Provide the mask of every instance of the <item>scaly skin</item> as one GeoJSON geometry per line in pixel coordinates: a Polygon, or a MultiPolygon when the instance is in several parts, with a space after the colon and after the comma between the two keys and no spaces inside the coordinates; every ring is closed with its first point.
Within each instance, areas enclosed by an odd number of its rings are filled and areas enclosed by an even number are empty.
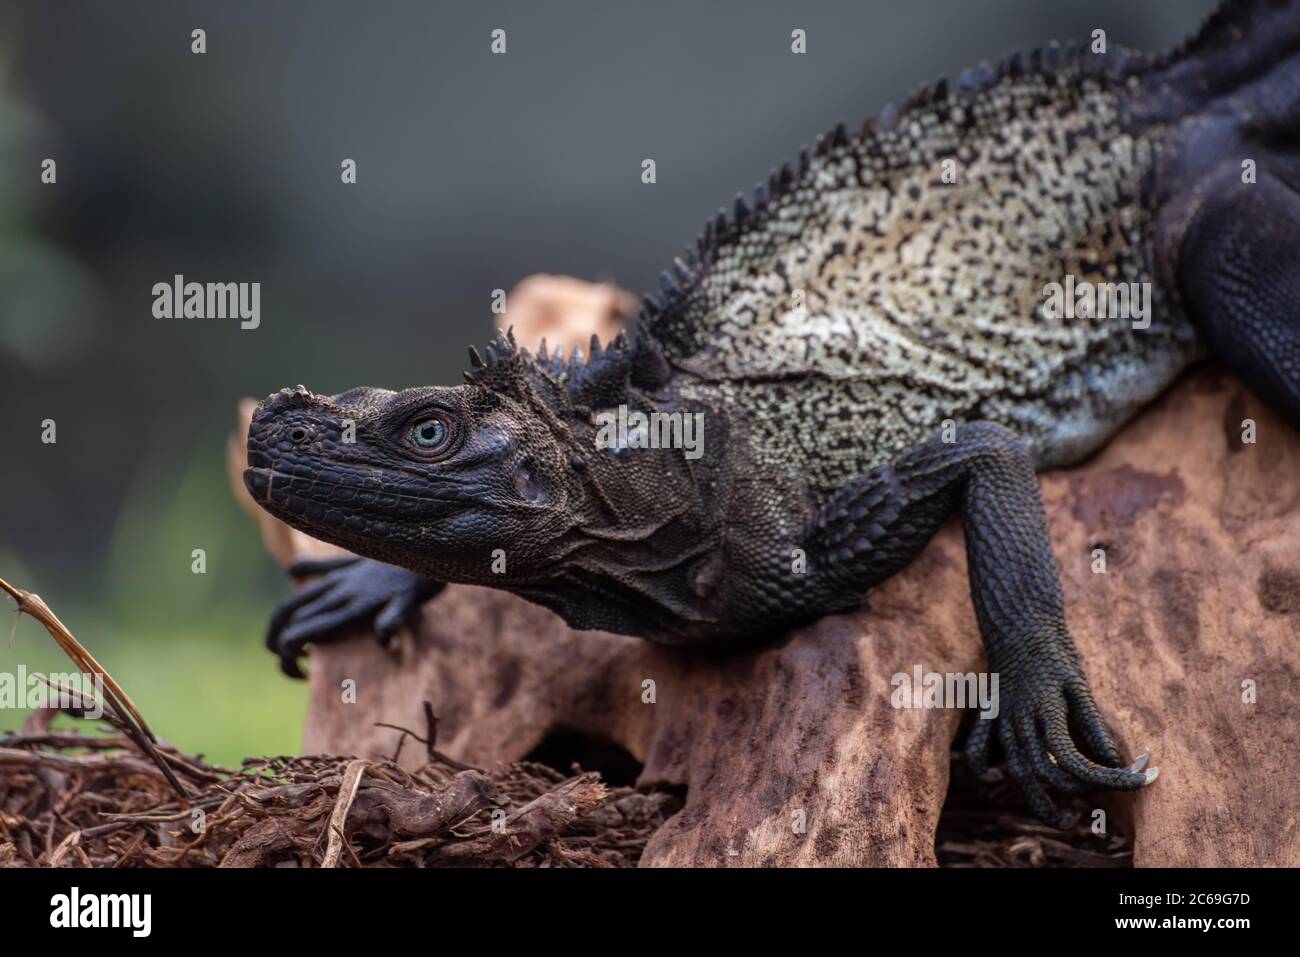
{"type": "Polygon", "coordinates": [[[1070,636],[1034,471],[1078,461],[1208,349],[1300,421],[1299,163],[1293,145],[1300,112],[1300,14],[1296,3],[1243,0],[1224,7],[1186,46],[1164,56],[1049,50],[964,74],[956,88],[931,87],[851,137],[841,128],[714,224],[646,306],[636,344],[592,345],[590,358],[532,355],[509,339],[495,341],[461,387],[354,391],[330,398],[287,389],[264,401],[250,428],[247,486],[262,506],[294,526],[370,558],[334,567],[279,612],[268,639],[291,674],[304,647],[372,617],[382,637],[448,580],[503,588],[554,610],[572,625],[694,645],[753,644],[826,613],[857,607],[867,589],[905,567],[954,511],[964,516],[974,605],[991,667],[1001,675],[1000,717],[978,723],[966,746],[973,765],[986,768],[994,736],[1034,810],[1054,821],[1049,789],[1137,788],[1155,778],[1144,755],[1127,768],[1094,703],[1070,636]],[[703,455],[691,459],[680,449],[601,448],[594,415],[621,405],[643,412],[703,414],[703,455]],[[1128,318],[1053,318],[1043,308],[1045,285],[1075,281],[1150,283],[1150,327],[1137,329],[1128,318]],[[1241,159],[1258,162],[1259,181],[1242,193],[1241,159]]]}

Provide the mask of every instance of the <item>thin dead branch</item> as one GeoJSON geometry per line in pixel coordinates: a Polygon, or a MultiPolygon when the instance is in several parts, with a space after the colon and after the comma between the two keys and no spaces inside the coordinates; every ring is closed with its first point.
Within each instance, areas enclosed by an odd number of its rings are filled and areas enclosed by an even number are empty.
{"type": "MultiPolygon", "coordinates": [[[[18,614],[27,614],[39,621],[82,673],[96,676],[106,701],[99,704],[109,722],[124,734],[152,760],[183,803],[188,800],[189,795],[157,749],[155,737],[137,708],[117,682],[75,638],[57,616],[38,595],[15,587],[0,578],[0,587],[16,601],[18,614]]],[[[89,690],[55,686],[47,680],[63,701],[82,701],[94,698],[89,690]]],[[[73,707],[72,711],[86,710],[73,707]]]]}

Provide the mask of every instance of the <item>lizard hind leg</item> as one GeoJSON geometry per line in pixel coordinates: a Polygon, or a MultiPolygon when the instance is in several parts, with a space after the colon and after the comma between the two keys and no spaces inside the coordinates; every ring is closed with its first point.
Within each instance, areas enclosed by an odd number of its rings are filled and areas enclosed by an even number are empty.
{"type": "Polygon", "coordinates": [[[1276,177],[1261,163],[1256,182],[1246,183],[1235,166],[1213,177],[1204,190],[1205,199],[1183,237],[1179,256],[1178,283],[1187,310],[1215,357],[1296,425],[1300,427],[1300,192],[1276,177]]]}

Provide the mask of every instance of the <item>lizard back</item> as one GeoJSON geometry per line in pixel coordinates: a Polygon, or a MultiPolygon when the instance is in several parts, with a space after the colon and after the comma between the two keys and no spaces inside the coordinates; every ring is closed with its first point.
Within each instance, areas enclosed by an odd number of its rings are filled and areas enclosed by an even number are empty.
{"type": "Polygon", "coordinates": [[[958,89],[929,88],[850,138],[840,127],[757,192],[753,209],[739,199],[735,216],[709,225],[691,262],[677,264],[682,283],[664,281],[665,301],[648,301],[648,327],[677,370],[683,401],[720,395],[747,423],[756,453],[768,468],[796,468],[812,490],[828,491],[938,431],[944,421],[992,420],[1012,428],[1026,441],[1039,467],[1068,464],[1088,454],[1201,353],[1193,328],[1156,279],[1148,190],[1164,127],[1155,123],[1135,124],[1125,111],[1133,93],[1138,54],[1048,50],[992,70],[967,71],[958,89]],[[1047,288],[1065,282],[1123,284],[1143,296],[1151,325],[1136,330],[1129,316],[1052,314],[1047,288]]]}

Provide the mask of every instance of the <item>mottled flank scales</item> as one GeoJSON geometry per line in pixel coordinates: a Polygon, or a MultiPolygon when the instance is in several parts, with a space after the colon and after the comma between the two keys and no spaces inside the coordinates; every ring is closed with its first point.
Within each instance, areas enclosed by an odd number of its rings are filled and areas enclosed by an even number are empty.
{"type": "Polygon", "coordinates": [[[1024,436],[1040,466],[1078,460],[1160,390],[1198,353],[1193,329],[1153,282],[1153,253],[1142,185],[1153,165],[1159,129],[1128,133],[1120,119],[1122,83],[1065,70],[1053,76],[1025,75],[916,109],[888,129],[869,124],[862,134],[813,156],[792,184],[709,249],[693,284],[653,325],[683,376],[683,399],[721,392],[750,415],[768,464],[789,463],[827,491],[938,431],[943,421],[995,420],[1024,436]],[[1078,282],[1152,282],[1152,326],[1141,331],[1120,318],[1047,318],[1044,285],[1064,282],[1068,274],[1078,282]],[[943,182],[944,160],[954,160],[955,182],[943,182]]]}

